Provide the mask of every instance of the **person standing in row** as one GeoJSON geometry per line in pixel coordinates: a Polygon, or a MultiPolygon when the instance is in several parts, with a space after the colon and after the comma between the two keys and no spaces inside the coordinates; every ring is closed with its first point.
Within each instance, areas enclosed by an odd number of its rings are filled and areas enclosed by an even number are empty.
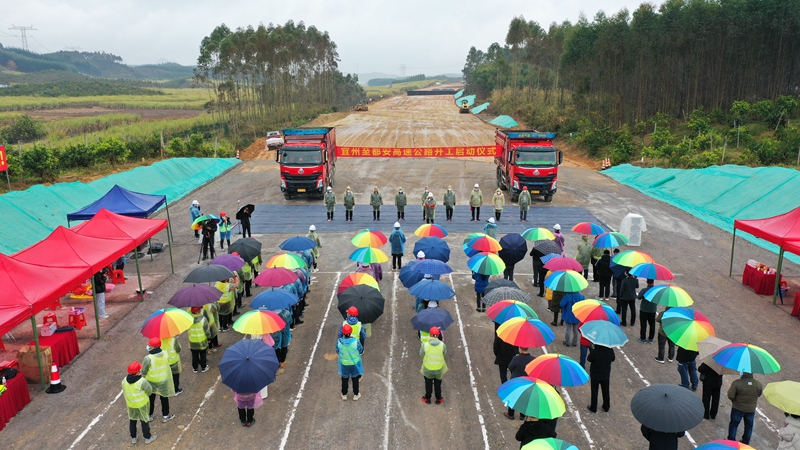
{"type": "Polygon", "coordinates": [[[250,427],[255,423],[254,410],[263,405],[263,400],[260,392],[252,393],[239,393],[234,391],[234,401],[236,404],[238,412],[238,416],[243,427],[250,427]]]}
{"type": "Polygon", "coordinates": [[[251,223],[250,221],[252,212],[249,207],[244,207],[242,210],[240,215],[238,215],[241,223],[242,233],[242,237],[252,237],[251,228],[251,223]]]}
{"type": "Polygon", "coordinates": [[[203,254],[202,259],[207,261],[209,252],[211,259],[215,258],[214,237],[217,230],[217,222],[214,218],[203,222],[202,233],[202,252],[203,254]]]}
{"type": "Polygon", "coordinates": [[[492,199],[492,203],[494,211],[496,221],[500,220],[505,204],[505,198],[503,194],[501,189],[497,188],[492,199]]]}
{"type": "Polygon", "coordinates": [[[763,391],[762,385],[758,380],[754,379],[752,373],[744,372],[740,378],[732,383],[727,394],[732,403],[731,407],[730,420],[727,439],[735,442],[739,424],[744,418],[744,431],[742,437],[741,442],[749,445],[753,429],[755,412],[758,398],[762,395],[763,391]]]}
{"type": "Polygon", "coordinates": [[[681,380],[681,386],[696,392],[698,384],[698,378],[696,364],[696,359],[699,353],[696,351],[684,348],[678,345],[676,358],[678,363],[677,370],[679,373],[681,380]]]}
{"type": "Polygon", "coordinates": [[[313,265],[313,271],[318,271],[317,262],[320,256],[320,250],[322,247],[320,239],[318,234],[317,234],[315,225],[309,225],[309,230],[306,236],[307,237],[315,242],[316,246],[311,250],[314,258],[313,265]]]}
{"type": "Polygon", "coordinates": [[[588,235],[583,235],[580,242],[577,246],[577,253],[575,258],[581,265],[583,269],[583,275],[588,281],[588,268],[591,262],[592,244],[588,240],[588,235]]]}
{"type": "Polygon", "coordinates": [[[679,446],[678,439],[685,436],[685,431],[677,432],[665,432],[657,431],[643,425],[641,425],[640,430],[643,436],[649,443],[648,450],[678,450],[679,446]]]}
{"type": "Polygon", "coordinates": [[[426,223],[430,224],[434,224],[435,216],[436,202],[432,193],[428,193],[428,196],[423,206],[424,214],[426,223]]]}
{"type": "Polygon", "coordinates": [[[230,217],[228,217],[224,211],[220,212],[219,227],[220,248],[224,251],[224,243],[226,240],[229,247],[230,245],[232,225],[230,217]]]}
{"type": "Polygon", "coordinates": [[[452,186],[448,186],[448,188],[444,195],[443,200],[443,204],[446,210],[446,221],[451,221],[456,203],[456,197],[454,191],[452,190],[452,186]]]}
{"type": "Polygon", "coordinates": [[[497,239],[497,232],[498,226],[495,222],[495,218],[490,217],[484,227],[483,232],[490,237],[497,239]]]}
{"type": "MultiPolygon", "coordinates": [[[[493,353],[495,356],[494,364],[498,366],[500,377],[500,383],[502,384],[508,381],[508,375],[509,365],[514,357],[519,353],[518,347],[507,343],[503,340],[495,333],[493,344],[493,353]]],[[[495,330],[499,325],[495,323],[495,330]]]]}
{"type": "Polygon", "coordinates": [[[555,237],[555,241],[559,246],[561,250],[562,255],[563,254],[565,246],[565,240],[564,236],[561,232],[561,225],[557,223],[556,223],[553,228],[554,229],[553,233],[555,237]]]}
{"type": "Polygon", "coordinates": [[[237,286],[233,279],[228,279],[217,282],[215,287],[223,293],[218,302],[219,306],[220,328],[221,332],[227,332],[232,324],[232,315],[235,305],[235,293],[237,286]]]}
{"type": "Polygon", "coordinates": [[[189,346],[192,357],[192,367],[194,373],[198,373],[198,370],[205,372],[210,369],[207,363],[207,351],[210,338],[210,331],[208,321],[204,315],[203,307],[192,307],[191,312],[193,319],[193,323],[188,330],[189,346]]]}
{"type": "Polygon", "coordinates": [[[515,436],[516,440],[520,441],[520,449],[524,448],[526,444],[538,439],[555,438],[557,437],[557,433],[551,427],[549,421],[539,419],[533,416],[523,417],[524,422],[518,430],[515,436]]]}
{"type": "Polygon", "coordinates": [[[373,221],[380,221],[380,209],[383,204],[382,196],[379,191],[377,186],[375,186],[370,198],[370,204],[373,208],[373,221]]]}
{"type": "Polygon", "coordinates": [[[161,349],[162,344],[160,338],[151,338],[147,344],[148,353],[143,360],[141,372],[152,387],[153,391],[150,395],[149,420],[152,421],[155,406],[154,402],[157,394],[160,398],[163,424],[176,417],[170,412],[169,397],[175,396],[175,391],[170,366],[168,359],[168,354],[161,349]]]}
{"type": "Polygon", "coordinates": [[[402,258],[404,253],[406,238],[400,226],[399,222],[395,222],[393,231],[392,231],[388,239],[391,245],[392,265],[392,271],[402,269],[402,258]]]}
{"type": "MultiPolygon", "coordinates": [[[[346,311],[346,317],[341,326],[348,325],[351,327],[351,335],[357,339],[363,348],[365,346],[366,332],[365,328],[358,318],[358,310],[355,306],[351,306],[346,311]]],[[[340,329],[337,337],[341,338],[343,335],[342,329],[340,329]]]]}
{"type": "Polygon", "coordinates": [[[203,311],[209,326],[209,345],[211,353],[215,353],[218,347],[221,347],[218,341],[218,335],[220,322],[219,311],[219,303],[215,301],[216,302],[209,303],[203,306],[203,311]]]}
{"type": "Polygon", "coordinates": [[[627,311],[630,310],[631,316],[630,325],[632,328],[635,324],[636,316],[636,307],[635,303],[637,292],[639,286],[637,278],[629,272],[626,272],[626,278],[622,280],[618,294],[618,300],[621,317],[621,326],[627,326],[627,311]]]}
{"type": "Polygon", "coordinates": [[[109,317],[106,312],[106,301],[105,297],[106,287],[106,282],[108,270],[109,269],[105,268],[93,275],[93,291],[97,301],[97,313],[99,318],[104,319],[109,317]]]}
{"type": "Polygon", "coordinates": [[[602,408],[607,413],[610,409],[610,394],[609,390],[610,380],[611,366],[616,357],[613,348],[597,345],[590,346],[590,351],[587,359],[590,363],[591,402],[587,409],[595,414],[597,411],[598,389],[602,390],[603,400],[602,408]]]}
{"type": "Polygon", "coordinates": [[[349,185],[348,187],[347,185],[343,201],[345,207],[346,221],[352,222],[353,217],[353,213],[355,202],[354,196],[349,185]]]}
{"type": "Polygon", "coordinates": [[[142,366],[138,361],[134,361],[128,366],[127,371],[128,374],[122,382],[122,389],[128,413],[130,435],[133,444],[137,444],[137,421],[141,422],[142,434],[145,439],[146,445],[152,442],[158,437],[155,435],[151,435],[150,431],[148,410],[150,402],[149,397],[154,391],[148,381],[142,377],[141,372],[142,366]]]}
{"type": "Polygon", "coordinates": [[[428,194],[430,194],[430,192],[428,186],[425,186],[424,190],[421,196],[421,201],[423,216],[423,222],[425,222],[427,218],[425,208],[426,203],[428,198],[428,194]]]}
{"type": "Polygon", "coordinates": [[[175,396],[179,395],[184,391],[180,386],[180,374],[182,370],[182,367],[180,355],[182,348],[178,340],[178,336],[162,339],[162,349],[167,352],[170,369],[172,374],[173,384],[175,392],[175,396]]]}
{"type": "Polygon", "coordinates": [[[357,401],[361,398],[359,387],[359,381],[364,372],[362,355],[364,350],[363,346],[358,339],[352,337],[353,330],[350,324],[344,324],[340,330],[341,334],[336,345],[336,351],[338,355],[338,372],[342,380],[341,391],[341,397],[343,401],[348,400],[349,380],[352,380],[353,392],[353,401],[357,401]]]}
{"type": "Polygon", "coordinates": [[[800,450],[800,415],[792,414],[784,412],[785,418],[784,426],[777,432],[780,440],[777,449],[780,450],[800,450]]]}
{"type": "Polygon", "coordinates": [[[336,202],[336,198],[331,186],[328,186],[325,194],[324,195],[324,203],[326,208],[327,216],[327,221],[329,222],[333,220],[335,210],[336,202]]]}
{"type": "Polygon", "coordinates": [[[397,221],[404,220],[404,210],[407,204],[407,195],[403,192],[403,188],[399,187],[398,191],[395,196],[395,204],[397,211],[397,221]]]}
{"type": "Polygon", "coordinates": [[[520,215],[520,222],[527,222],[527,217],[528,211],[532,202],[531,198],[530,193],[527,186],[523,186],[523,189],[519,196],[518,203],[520,215]]]}
{"type": "Polygon", "coordinates": [[[485,290],[488,285],[489,281],[489,276],[475,272],[473,272],[472,277],[475,282],[474,287],[476,294],[476,312],[486,312],[486,306],[482,299],[485,295],[485,290]]]}
{"type": "Polygon", "coordinates": [[[429,332],[429,338],[427,342],[422,343],[420,350],[420,355],[423,359],[422,362],[421,373],[425,380],[425,394],[422,398],[423,403],[431,404],[431,395],[434,394],[436,398],[435,403],[440,404],[444,402],[444,398],[442,395],[442,381],[443,375],[449,370],[445,361],[446,353],[446,345],[439,338],[441,334],[438,327],[432,327],[429,332]]]}
{"type": "Polygon", "coordinates": [[[286,365],[286,361],[288,354],[288,347],[292,339],[292,335],[293,315],[289,308],[285,308],[274,312],[275,312],[283,319],[286,324],[284,328],[271,334],[274,342],[273,346],[276,351],[276,355],[280,364],[277,374],[283,373],[286,365]]]}
{"type": "Polygon", "coordinates": [[[472,217],[471,221],[480,221],[480,209],[482,205],[483,201],[483,197],[482,193],[479,188],[479,184],[476,183],[473,190],[470,194],[470,206],[472,217]]]}
{"type": "MultiPolygon", "coordinates": [[[[529,363],[535,359],[529,352],[528,347],[519,347],[519,353],[512,358],[508,366],[508,370],[510,371],[510,379],[512,379],[523,376],[527,376],[526,368],[529,363]]],[[[512,421],[515,417],[515,411],[508,406],[507,411],[503,415],[512,421]]],[[[525,417],[523,413],[520,413],[520,418],[522,421],[525,417]]]]}
{"type": "MultiPolygon", "coordinates": [[[[193,200],[193,201],[190,207],[190,211],[191,223],[193,224],[197,218],[201,217],[201,208],[200,204],[198,200],[193,200]]],[[[199,229],[195,229],[194,232],[195,238],[198,238],[198,243],[201,243],[199,229]]]]}
{"type": "Polygon", "coordinates": [[[561,298],[560,305],[562,312],[562,321],[566,324],[565,331],[565,338],[563,344],[566,346],[572,345],[574,347],[578,346],[578,341],[579,335],[578,326],[580,322],[574,314],[572,310],[574,304],[585,299],[585,296],[577,292],[573,293],[567,293],[561,298]],[[570,334],[572,334],[572,338],[570,340],[570,334]]]}
{"type": "Polygon", "coordinates": [[[613,277],[613,272],[610,267],[611,258],[610,251],[606,249],[594,266],[594,273],[599,285],[599,290],[598,299],[608,302],[610,298],[610,288],[613,277]]]}
{"type": "Polygon", "coordinates": [[[668,343],[668,352],[667,356],[670,363],[674,360],[676,350],[675,345],[667,336],[662,325],[662,318],[665,311],[671,309],[668,307],[663,311],[659,311],[656,316],[658,339],[657,341],[658,345],[658,352],[655,361],[664,365],[665,359],[665,349],[668,343]]]}
{"type": "Polygon", "coordinates": [[[644,298],[645,294],[654,286],[654,279],[647,279],[645,288],[638,293],[637,298],[641,300],[639,317],[640,321],[640,335],[639,342],[645,343],[652,343],[655,335],[655,320],[658,309],[658,305],[649,301],[644,298]],[[646,334],[648,325],[650,326],[649,334],[646,334]]]}
{"type": "Polygon", "coordinates": [[[717,414],[720,401],[721,390],[723,379],[723,375],[718,373],[711,367],[703,362],[698,368],[700,381],[702,382],[702,399],[704,407],[704,419],[709,419],[714,420],[717,414]]]}

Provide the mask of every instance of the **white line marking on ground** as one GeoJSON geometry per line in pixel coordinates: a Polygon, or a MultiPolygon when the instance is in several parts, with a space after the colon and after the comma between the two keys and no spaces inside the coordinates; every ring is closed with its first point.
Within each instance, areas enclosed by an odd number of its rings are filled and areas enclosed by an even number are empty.
{"type": "Polygon", "coordinates": [[[756,411],[762,420],[770,430],[774,433],[778,431],[777,429],[772,426],[772,422],[757,406],[756,411]]]}
{"type": "Polygon", "coordinates": [[[384,415],[384,420],[385,424],[383,438],[383,449],[389,449],[389,427],[391,419],[393,393],[392,384],[393,363],[394,349],[396,341],[396,310],[399,273],[395,272],[394,274],[391,310],[391,334],[386,374],[387,394],[386,407],[384,415]]]}
{"type": "MultiPolygon", "coordinates": [[[[473,393],[475,401],[475,406],[478,413],[478,417],[484,442],[484,449],[489,450],[490,446],[488,440],[488,435],[481,409],[479,395],[469,352],[468,345],[465,336],[463,323],[459,309],[457,305],[457,295],[452,298],[456,304],[455,310],[456,312],[458,324],[467,364],[470,379],[470,383],[473,393]]],[[[449,278],[451,287],[455,290],[452,277],[450,273],[449,278]]]]}
{"type": "Polygon", "coordinates": [[[120,390],[116,397],[107,405],[99,415],[95,417],[76,439],[68,449],[73,449],[85,436],[99,421],[115,402],[122,396],[123,392],[124,391],[120,390]]]}
{"type": "MultiPolygon", "coordinates": [[[[576,422],[580,428],[588,442],[590,448],[595,449],[596,447],[593,440],[590,435],[588,428],[584,424],[581,418],[580,414],[578,410],[574,405],[567,391],[564,387],[560,387],[560,390],[568,407],[572,411],[575,418],[576,422]]],[[[544,353],[544,354],[548,354],[547,347],[541,347],[544,353]]]]}
{"type": "Polygon", "coordinates": [[[297,394],[280,444],[279,449],[283,450],[286,446],[294,417],[295,417],[297,408],[301,399],[308,380],[310,371],[314,360],[315,353],[318,347],[323,331],[325,323],[330,312],[333,300],[336,296],[341,272],[336,272],[336,276],[327,308],[319,327],[317,338],[313,347],[297,394]]]}
{"type": "Polygon", "coordinates": [[[208,399],[213,395],[221,380],[221,376],[218,375],[213,386],[206,392],[202,401],[199,405],[191,420],[181,431],[178,437],[172,447],[173,450],[177,447],[184,433],[188,430],[199,415],[208,399]]]}

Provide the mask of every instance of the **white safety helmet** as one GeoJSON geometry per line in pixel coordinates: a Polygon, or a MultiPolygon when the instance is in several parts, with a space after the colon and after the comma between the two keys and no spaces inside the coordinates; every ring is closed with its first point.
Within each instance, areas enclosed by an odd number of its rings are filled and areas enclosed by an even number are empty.
{"type": "Polygon", "coordinates": [[[199,206],[200,204],[198,200],[193,200],[192,205],[195,205],[199,206]]]}
{"type": "Polygon", "coordinates": [[[489,218],[488,221],[490,223],[495,223],[495,219],[493,218],[489,218]]]}
{"type": "Polygon", "coordinates": [[[310,225],[309,230],[310,231],[315,231],[316,229],[315,225],[311,224],[313,225],[310,225]]]}
{"type": "Polygon", "coordinates": [[[555,224],[553,228],[554,228],[554,230],[560,231],[561,229],[561,228],[560,224],[556,223],[558,224],[555,224]]]}
{"type": "Polygon", "coordinates": [[[474,188],[479,188],[479,184],[477,182],[474,186],[474,188]]]}
{"type": "Polygon", "coordinates": [[[433,194],[431,193],[429,193],[427,197],[429,198],[433,198],[433,194]]]}
{"type": "Polygon", "coordinates": [[[424,252],[420,250],[417,254],[416,256],[421,259],[425,258],[425,254],[424,252]]]}
{"type": "Polygon", "coordinates": [[[395,222],[394,224],[394,228],[399,228],[402,226],[398,223],[400,222],[395,222]]]}
{"type": "Polygon", "coordinates": [[[327,191],[332,191],[332,187],[330,186],[328,186],[327,189],[327,191]]]}

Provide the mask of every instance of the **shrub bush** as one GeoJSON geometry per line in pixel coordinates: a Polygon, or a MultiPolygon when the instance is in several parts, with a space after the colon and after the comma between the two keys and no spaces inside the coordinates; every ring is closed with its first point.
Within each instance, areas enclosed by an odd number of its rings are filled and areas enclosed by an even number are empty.
{"type": "Polygon", "coordinates": [[[51,182],[55,180],[59,173],[59,160],[55,153],[50,149],[44,146],[34,145],[34,147],[22,153],[21,162],[22,167],[25,173],[31,174],[37,177],[41,182],[51,182]]]}

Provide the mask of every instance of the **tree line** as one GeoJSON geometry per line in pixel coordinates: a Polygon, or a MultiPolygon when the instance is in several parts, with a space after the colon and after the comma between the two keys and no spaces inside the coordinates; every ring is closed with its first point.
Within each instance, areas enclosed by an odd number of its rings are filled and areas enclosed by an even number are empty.
{"type": "Polygon", "coordinates": [[[277,119],[288,124],[306,118],[311,118],[324,111],[347,108],[364,97],[364,91],[358,84],[357,76],[343,75],[338,69],[339,58],[336,45],[327,33],[300,22],[296,24],[290,20],[285,25],[251,26],[232,30],[224,24],[217,27],[201,42],[195,75],[196,82],[209,85],[212,99],[207,106],[210,111],[229,123],[233,134],[251,133],[255,138],[263,134],[265,123],[277,119]]]}

